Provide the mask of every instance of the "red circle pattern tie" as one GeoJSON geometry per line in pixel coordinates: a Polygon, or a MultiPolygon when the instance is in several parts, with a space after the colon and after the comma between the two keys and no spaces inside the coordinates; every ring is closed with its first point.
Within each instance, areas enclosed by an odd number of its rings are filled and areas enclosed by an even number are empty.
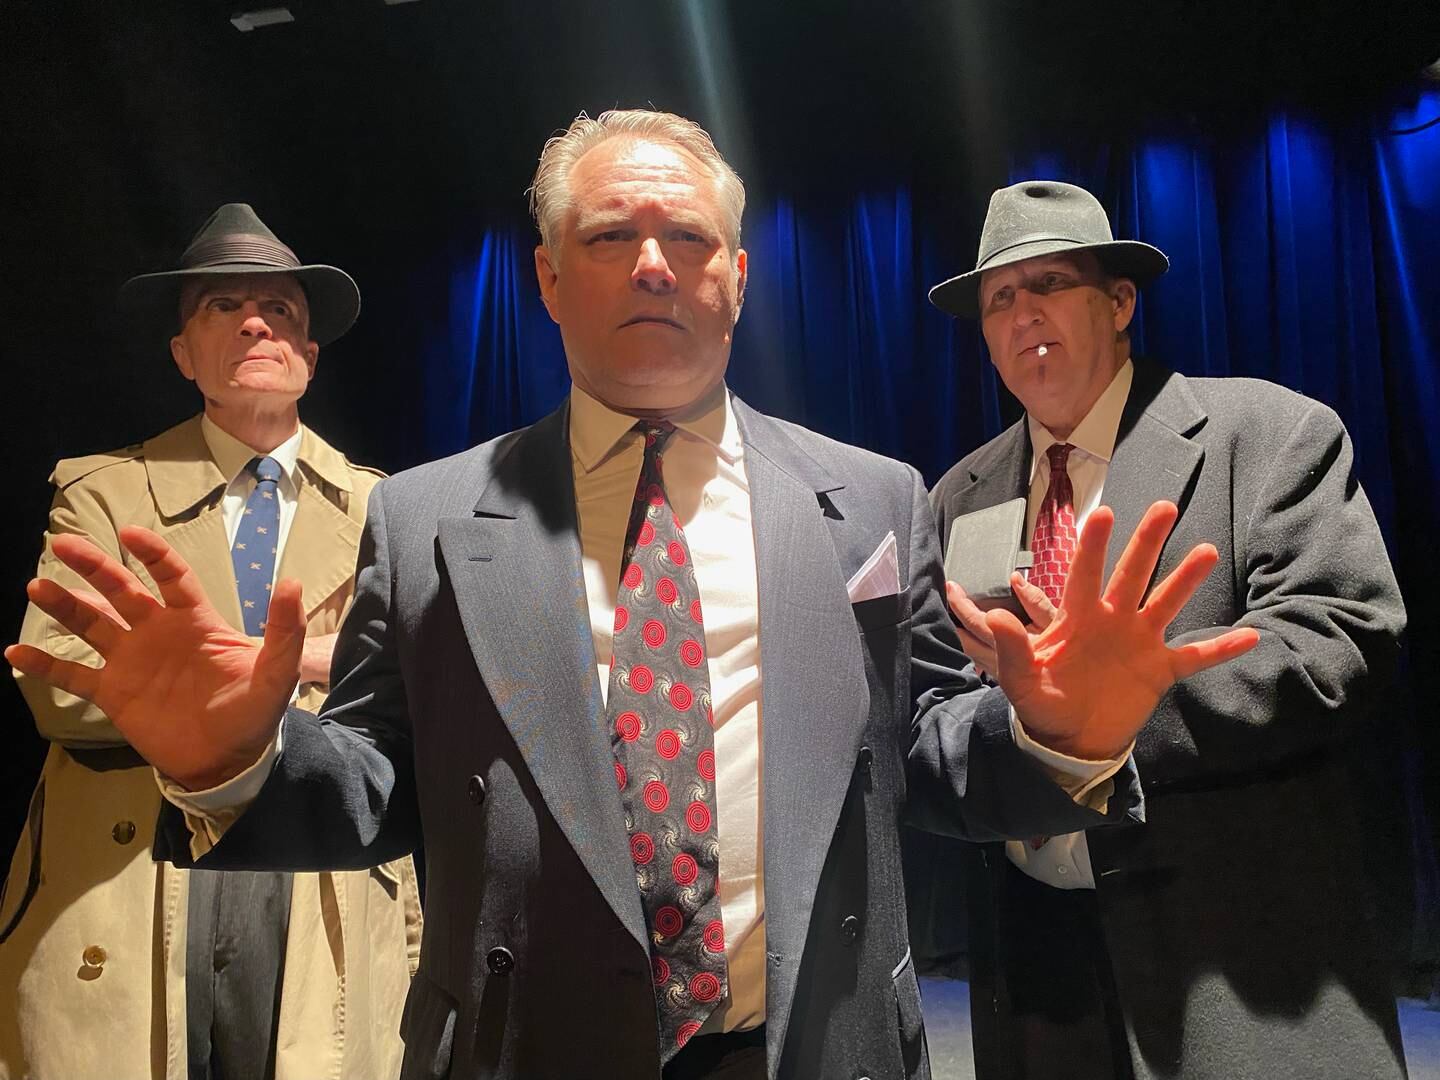
{"type": "Polygon", "coordinates": [[[719,866],[712,703],[699,594],[687,544],[662,482],[663,448],[675,428],[664,422],[641,422],[646,447],[626,537],[617,602],[607,704],[615,766],[636,877],[650,934],[652,972],[658,1015],[661,1060],[666,1063],[695,1034],[728,991],[728,979],[718,887],[719,866]]]}
{"type": "Polygon", "coordinates": [[[1059,605],[1078,541],[1072,484],[1067,471],[1068,456],[1073,447],[1069,444],[1052,444],[1047,451],[1050,473],[1049,487],[1040,507],[1032,537],[1031,548],[1034,561],[1028,579],[1041,588],[1053,604],[1059,605]]]}

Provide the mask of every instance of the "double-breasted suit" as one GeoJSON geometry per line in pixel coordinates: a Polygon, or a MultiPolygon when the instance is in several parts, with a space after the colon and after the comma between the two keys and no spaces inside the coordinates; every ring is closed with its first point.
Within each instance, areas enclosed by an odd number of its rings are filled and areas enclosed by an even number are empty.
{"type": "MultiPolygon", "coordinates": [[[[1199,639],[1228,626],[1251,626],[1261,633],[1256,649],[1172,687],[1138,736],[1134,754],[1145,792],[1145,822],[1087,834],[1105,943],[1126,1024],[1135,1077],[1380,1077],[1404,1075],[1394,1001],[1374,904],[1359,862],[1361,836],[1353,787],[1342,758],[1393,673],[1405,612],[1372,511],[1355,477],[1349,439],[1333,410],[1276,385],[1251,379],[1191,379],[1138,359],[1100,500],[1116,512],[1110,566],[1151,502],[1171,499],[1181,510],[1155,575],[1158,581],[1198,542],[1214,543],[1220,561],[1168,630],[1172,642],[1199,639]]],[[[968,897],[977,1073],[985,1078],[1018,1076],[1009,995],[996,954],[1008,944],[997,932],[996,905],[1004,903],[1004,849],[950,844],[934,857],[971,859],[968,897]]],[[[1024,419],[948,471],[931,494],[942,536],[957,517],[1029,492],[1032,448],[1024,419]]]]}
{"type": "MultiPolygon", "coordinates": [[[[334,688],[319,719],[292,710],[285,721],[283,750],[265,787],[201,865],[368,866],[424,840],[427,864],[426,935],[405,1018],[405,1077],[646,1077],[660,1072],[647,941],[598,683],[578,537],[566,408],[532,427],[382,482],[371,497],[355,605],[341,633],[334,688]]],[[[960,670],[965,663],[940,596],[941,571],[932,515],[915,470],[754,412],[736,399],[753,515],[759,602],[767,1058],[772,1077],[928,1076],[918,992],[907,941],[896,827],[908,802],[978,839],[1103,824],[1138,812],[1134,772],[1123,773],[1106,816],[1078,806],[1010,741],[1006,699],[960,670]],[[851,604],[846,581],[892,530],[898,542],[899,592],[851,604]]],[[[165,820],[171,858],[186,860],[188,837],[177,812],[165,820]]]]}
{"type": "MultiPolygon", "coordinates": [[[[155,858],[155,826],[162,802],[154,773],[95,706],[24,676],[20,683],[40,730],[51,745],[0,901],[0,983],[8,997],[0,1013],[0,1076],[119,1076],[182,1079],[187,1075],[185,983],[188,875],[155,858]]],[[[399,1068],[399,1013],[419,951],[420,911],[414,871],[405,851],[396,851],[371,871],[298,875],[293,883],[276,1049],[276,1080],[392,1074],[399,1068]]],[[[212,604],[233,627],[244,626],[220,500],[225,484],[196,417],[142,443],[111,453],[61,461],[52,476],[57,489],[38,574],[81,589],[85,583],[53,556],[48,540],[62,533],[82,533],[148,581],[142,566],[118,547],[118,529],[140,524],[162,535],[191,565],[212,604]]],[[[299,450],[297,506],[279,572],[302,581],[309,633],[334,634],[352,597],[354,567],[368,495],[380,475],[352,464],[307,428],[299,450]]],[[[66,659],[95,662],[91,648],[31,605],[20,639],[66,659]]],[[[307,684],[297,700],[317,707],[324,691],[307,684]]]]}

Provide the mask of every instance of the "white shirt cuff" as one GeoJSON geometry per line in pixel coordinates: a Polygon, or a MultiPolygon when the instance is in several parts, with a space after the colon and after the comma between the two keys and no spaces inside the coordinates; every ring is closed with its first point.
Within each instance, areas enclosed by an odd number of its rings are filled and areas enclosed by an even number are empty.
{"type": "Polygon", "coordinates": [[[253,802],[271,774],[283,747],[283,720],[275,735],[255,763],[233,778],[211,788],[197,791],[187,790],[155,769],[156,780],[163,797],[181,810],[187,827],[191,833],[190,847],[192,858],[200,858],[218,842],[228,828],[253,802]]]}
{"type": "Polygon", "coordinates": [[[1019,749],[1033,758],[1044,768],[1054,782],[1069,794],[1077,804],[1102,812],[1113,790],[1112,778],[1122,768],[1134,749],[1134,740],[1118,757],[1097,761],[1075,758],[1039,744],[1025,732],[1012,705],[1010,712],[1010,725],[1013,740],[1019,749]]]}

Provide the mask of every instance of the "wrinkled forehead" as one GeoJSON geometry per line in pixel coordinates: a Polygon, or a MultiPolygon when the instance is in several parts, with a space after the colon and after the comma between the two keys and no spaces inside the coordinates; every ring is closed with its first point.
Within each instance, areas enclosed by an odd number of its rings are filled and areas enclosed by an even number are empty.
{"type": "Polygon", "coordinates": [[[718,213],[718,186],[712,173],[696,156],[677,144],[636,137],[615,136],[591,148],[574,163],[569,176],[573,215],[643,204],[671,204],[718,213]]]}
{"type": "Polygon", "coordinates": [[[1013,284],[1031,280],[1045,273],[1056,271],[1066,271],[1088,277],[1100,276],[1102,268],[1098,257],[1091,251],[1056,252],[1025,259],[986,271],[981,275],[979,287],[982,293],[1004,284],[1013,284]]]}

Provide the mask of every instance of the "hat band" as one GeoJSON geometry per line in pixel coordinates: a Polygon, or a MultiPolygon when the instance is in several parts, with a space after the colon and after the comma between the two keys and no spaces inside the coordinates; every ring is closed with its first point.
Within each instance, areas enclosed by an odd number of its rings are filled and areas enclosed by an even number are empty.
{"type": "Polygon", "coordinates": [[[292,250],[275,239],[257,234],[229,234],[196,243],[181,256],[181,267],[186,269],[237,264],[259,265],[290,269],[297,269],[302,265],[292,250]]]}
{"type": "Polygon", "coordinates": [[[1036,243],[1049,242],[1057,242],[1069,244],[1078,247],[1097,246],[1108,243],[1114,243],[1113,238],[1105,241],[1087,240],[1077,240],[1070,237],[1058,236],[1031,236],[1005,246],[989,253],[977,265],[976,270],[982,269],[996,258],[1001,255],[1016,248],[1036,243]]]}

